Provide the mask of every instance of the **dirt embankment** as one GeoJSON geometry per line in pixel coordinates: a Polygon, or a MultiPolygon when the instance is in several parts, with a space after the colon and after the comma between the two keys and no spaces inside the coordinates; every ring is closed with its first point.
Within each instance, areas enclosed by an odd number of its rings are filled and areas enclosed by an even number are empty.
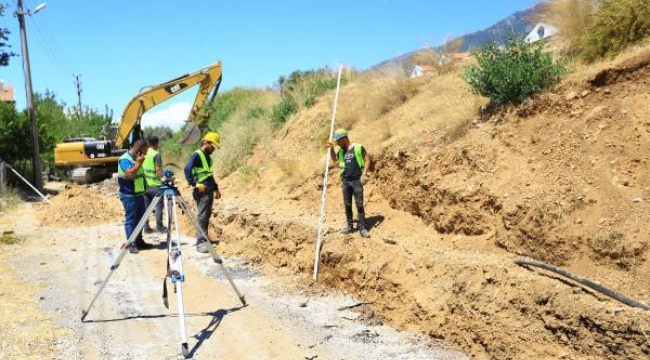
{"type": "MultiPolygon", "coordinates": [[[[649,163],[650,123],[645,116],[650,110],[650,75],[647,52],[598,73],[585,72],[567,81],[556,91],[516,108],[465,124],[443,135],[423,128],[408,138],[388,143],[377,152],[377,170],[373,182],[366,188],[368,216],[374,226],[371,239],[335,234],[343,223],[337,179],[333,178],[327,201],[326,231],[319,284],[344,290],[373,303],[373,310],[394,327],[423,331],[431,336],[453,342],[475,356],[499,359],[642,359],[650,356],[647,334],[650,324],[650,313],[631,308],[544,270],[520,268],[512,263],[520,255],[558,265],[636,299],[648,302],[650,294],[644,285],[650,273],[647,257],[650,205],[650,178],[646,169],[649,163]]],[[[224,188],[242,196],[240,205],[220,210],[215,228],[219,228],[225,251],[240,254],[275,271],[308,280],[312,268],[321,179],[315,174],[299,187],[268,187],[274,180],[263,175],[255,190],[226,179],[224,188]]]]}

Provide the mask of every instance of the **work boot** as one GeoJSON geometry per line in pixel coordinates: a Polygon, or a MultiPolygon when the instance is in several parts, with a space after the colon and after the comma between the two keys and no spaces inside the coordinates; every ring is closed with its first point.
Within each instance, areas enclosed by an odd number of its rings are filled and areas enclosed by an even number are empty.
{"type": "Polygon", "coordinates": [[[353,228],[350,226],[348,226],[340,230],[340,233],[343,234],[349,234],[353,232],[353,228]]]}
{"type": "Polygon", "coordinates": [[[147,224],[148,225],[145,225],[144,229],[144,233],[149,234],[153,233],[154,232],[152,228],[147,224]]]}
{"type": "Polygon", "coordinates": [[[364,228],[365,229],[361,229],[360,232],[361,236],[365,238],[370,238],[370,234],[369,231],[364,228]]]}
{"type": "Polygon", "coordinates": [[[154,246],[153,244],[147,243],[143,241],[136,243],[137,249],[140,250],[149,250],[153,248],[154,246]]]}
{"type": "Polygon", "coordinates": [[[129,246],[129,253],[135,254],[139,253],[138,247],[133,243],[130,245],[129,246]]]}
{"type": "Polygon", "coordinates": [[[165,227],[164,225],[160,227],[157,227],[157,233],[167,233],[167,227],[165,227]]]}
{"type": "Polygon", "coordinates": [[[202,253],[207,253],[209,252],[209,248],[208,247],[210,246],[207,241],[203,241],[199,243],[198,242],[196,246],[197,252],[202,253]]]}

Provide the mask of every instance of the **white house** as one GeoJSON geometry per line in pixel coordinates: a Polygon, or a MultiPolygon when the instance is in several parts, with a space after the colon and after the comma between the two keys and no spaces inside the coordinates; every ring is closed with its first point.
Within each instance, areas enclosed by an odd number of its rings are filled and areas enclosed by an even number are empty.
{"type": "Polygon", "coordinates": [[[411,78],[415,78],[423,75],[426,73],[431,73],[435,71],[435,67],[431,66],[421,65],[415,65],[415,66],[410,76],[411,78]]]}
{"type": "Polygon", "coordinates": [[[533,43],[540,40],[550,37],[559,32],[557,28],[551,25],[542,22],[538,22],[533,28],[525,38],[525,41],[529,43],[533,43]]]}

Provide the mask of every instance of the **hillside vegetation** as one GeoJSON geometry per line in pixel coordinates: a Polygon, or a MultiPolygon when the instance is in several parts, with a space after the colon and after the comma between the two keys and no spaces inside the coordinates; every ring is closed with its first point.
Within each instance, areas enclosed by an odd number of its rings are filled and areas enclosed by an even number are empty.
{"type": "MultiPolygon", "coordinates": [[[[349,129],[352,142],[362,142],[377,160],[376,170],[366,188],[366,212],[372,235],[371,239],[337,234],[345,224],[336,165],[331,163],[324,221],[325,232],[320,277],[315,289],[346,291],[372,304],[373,313],[392,326],[421,332],[451,342],[477,358],[508,359],[642,359],[650,357],[650,313],[631,307],[556,274],[513,264],[520,256],[544,261],[639,301],[649,301],[650,295],[646,285],[650,270],[647,260],[650,228],[650,178],[648,174],[650,138],[650,47],[639,41],[627,41],[627,50],[612,58],[621,48],[601,52],[595,64],[570,63],[566,75],[548,91],[525,97],[506,106],[488,107],[489,99],[476,95],[456,70],[409,80],[401,70],[350,74],[340,93],[336,126],[349,129]]],[[[334,96],[332,89],[314,97],[310,104],[298,101],[282,122],[273,122],[273,109],[288,99],[285,91],[263,90],[218,126],[225,143],[218,155],[223,193],[234,201],[219,209],[212,231],[224,241],[218,247],[226,253],[239,255],[273,273],[307,287],[311,278],[323,180],[325,153],[334,96]]],[[[602,0],[600,10],[611,9],[614,3],[602,0]]]]}

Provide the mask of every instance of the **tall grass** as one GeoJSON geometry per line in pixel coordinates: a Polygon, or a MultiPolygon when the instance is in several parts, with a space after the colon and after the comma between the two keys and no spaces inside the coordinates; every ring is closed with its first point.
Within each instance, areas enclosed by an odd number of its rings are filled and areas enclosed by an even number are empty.
{"type": "Polygon", "coordinates": [[[650,36],[650,1],[646,0],[600,0],[598,10],[592,21],[587,25],[581,55],[585,60],[589,62],[608,56],[616,55],[628,46],[633,45],[650,36]]]}
{"type": "Polygon", "coordinates": [[[582,48],[582,42],[588,27],[594,16],[597,10],[597,2],[593,0],[552,0],[541,4],[542,8],[539,16],[536,20],[543,21],[559,29],[558,37],[561,41],[561,53],[567,55],[572,56],[578,54],[582,48]]]}
{"type": "Polygon", "coordinates": [[[266,136],[272,136],[274,127],[271,119],[272,115],[271,109],[273,103],[277,101],[277,95],[270,91],[265,92],[258,92],[254,96],[248,97],[246,101],[239,103],[237,108],[232,112],[227,120],[221,124],[219,132],[221,141],[221,149],[217,151],[216,158],[217,171],[220,177],[226,176],[234,172],[239,168],[243,166],[252,153],[256,145],[266,136]]]}
{"type": "Polygon", "coordinates": [[[8,211],[18,205],[22,201],[20,192],[16,189],[12,187],[7,186],[0,189],[0,212],[8,211]]]}
{"type": "Polygon", "coordinates": [[[542,5],[543,9],[539,18],[558,28],[560,32],[557,36],[561,39],[564,54],[577,56],[587,62],[591,62],[609,56],[616,55],[629,46],[637,43],[650,36],[650,0],[550,0],[542,5]]]}

